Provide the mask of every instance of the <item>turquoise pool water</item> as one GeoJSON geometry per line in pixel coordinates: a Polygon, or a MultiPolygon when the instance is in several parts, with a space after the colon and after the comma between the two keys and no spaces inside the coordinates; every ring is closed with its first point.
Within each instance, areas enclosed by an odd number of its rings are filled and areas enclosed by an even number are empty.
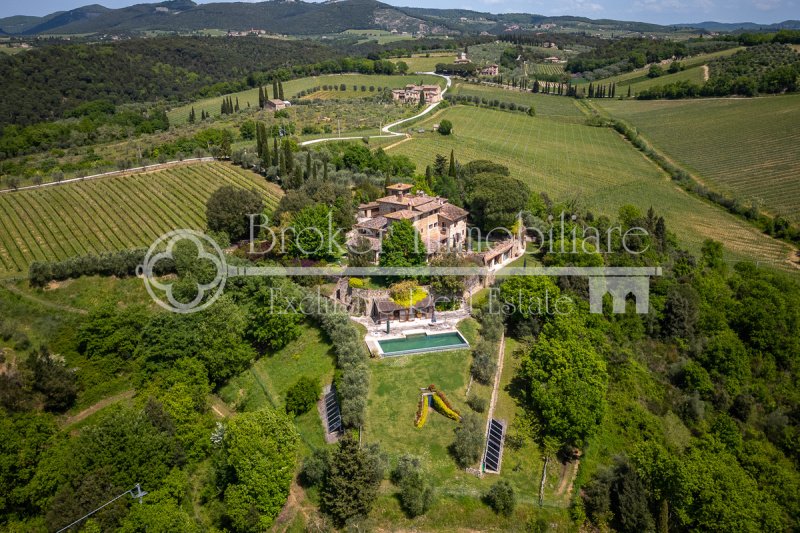
{"type": "Polygon", "coordinates": [[[408,335],[403,338],[391,339],[377,341],[381,348],[384,356],[388,356],[436,351],[464,348],[470,347],[468,343],[460,333],[456,331],[433,334],[420,334],[408,335]]]}

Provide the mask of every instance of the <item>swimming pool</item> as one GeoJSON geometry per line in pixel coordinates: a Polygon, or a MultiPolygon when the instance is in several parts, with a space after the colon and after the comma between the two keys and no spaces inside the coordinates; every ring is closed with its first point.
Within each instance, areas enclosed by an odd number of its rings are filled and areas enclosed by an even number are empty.
{"type": "Polygon", "coordinates": [[[468,348],[469,344],[463,336],[457,331],[449,331],[440,333],[422,333],[408,334],[403,337],[376,341],[381,351],[381,356],[391,356],[438,351],[468,348]]]}

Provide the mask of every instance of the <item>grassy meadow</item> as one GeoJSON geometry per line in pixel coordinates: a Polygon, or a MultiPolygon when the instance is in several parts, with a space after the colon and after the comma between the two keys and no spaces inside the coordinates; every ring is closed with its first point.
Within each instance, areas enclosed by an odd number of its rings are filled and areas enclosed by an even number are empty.
{"type": "Polygon", "coordinates": [[[276,206],[282,191],[255,174],[227,164],[215,163],[185,165],[165,170],[56,185],[39,189],[0,194],[0,277],[26,275],[29,264],[37,260],[53,260],[102,252],[148,246],[161,234],[177,228],[205,229],[205,202],[218,187],[229,184],[244,188],[255,188],[262,193],[269,209],[276,206]]]}
{"type": "MultiPolygon", "coordinates": [[[[790,247],[780,242],[766,237],[755,228],[718,208],[683,191],[658,168],[613,130],[558,120],[544,116],[530,117],[524,114],[464,106],[454,106],[441,111],[418,124],[429,131],[432,124],[446,118],[453,122],[453,136],[443,136],[433,132],[415,135],[413,139],[392,148],[390,153],[408,154],[420,169],[432,163],[436,154],[449,154],[453,149],[458,160],[464,162],[479,159],[488,159],[508,166],[512,175],[524,181],[536,192],[544,191],[553,199],[575,199],[595,213],[615,216],[621,205],[634,204],[644,212],[652,206],[666,219],[669,230],[675,232],[681,244],[694,251],[698,250],[703,240],[710,238],[723,242],[730,260],[754,260],[783,266],[788,256],[790,247]]],[[[570,99],[540,95],[541,98],[559,100],[573,105],[570,99]]],[[[497,90],[499,99],[505,98],[506,91],[497,90]]]]}
{"type": "Polygon", "coordinates": [[[441,63],[452,63],[456,58],[456,51],[451,52],[432,52],[428,54],[413,54],[411,58],[407,57],[392,59],[395,63],[402,61],[409,65],[409,72],[430,72],[435,70],[436,64],[441,63]]]}
{"type": "MultiPolygon", "coordinates": [[[[346,91],[331,91],[336,98],[342,99],[375,96],[375,92],[361,90],[362,85],[368,89],[370,86],[379,87],[401,88],[407,84],[420,82],[444,85],[444,79],[438,76],[422,75],[410,75],[404,76],[394,75],[333,74],[295,79],[284,82],[284,98],[289,99],[294,97],[300,92],[317,86],[346,84],[346,91]]],[[[174,108],[167,113],[171,125],[180,125],[187,122],[192,106],[198,117],[202,110],[214,116],[219,115],[223,96],[205,98],[189,104],[174,108]]],[[[240,108],[258,107],[258,87],[224,96],[225,98],[230,97],[235,101],[238,97],[240,108]]],[[[273,97],[271,83],[265,86],[269,97],[273,97]]]]}
{"type": "Polygon", "coordinates": [[[585,123],[585,116],[579,108],[574,99],[520,90],[502,89],[486,85],[480,85],[463,82],[455,82],[451,89],[453,95],[476,96],[490,100],[496,99],[505,102],[534,107],[537,116],[555,119],[561,122],[585,123]]]}
{"type": "Polygon", "coordinates": [[[599,105],[613,115],[627,120],[658,148],[716,190],[736,198],[746,205],[754,202],[766,211],[786,217],[796,223],[800,221],[800,158],[798,158],[800,142],[800,94],[780,97],[663,101],[598,101],[599,105]]]}

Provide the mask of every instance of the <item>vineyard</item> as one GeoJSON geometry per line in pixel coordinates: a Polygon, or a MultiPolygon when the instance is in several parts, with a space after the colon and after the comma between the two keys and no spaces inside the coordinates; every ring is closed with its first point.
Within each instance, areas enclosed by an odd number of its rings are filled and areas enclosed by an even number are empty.
{"type": "MultiPolygon", "coordinates": [[[[335,98],[354,98],[375,96],[376,92],[370,92],[368,87],[383,87],[400,88],[407,84],[420,82],[444,85],[444,80],[438,76],[421,75],[374,75],[352,74],[335,74],[312,77],[301,78],[284,82],[284,97],[289,100],[302,91],[327,85],[331,87],[345,85],[345,91],[331,91],[335,98]],[[362,86],[366,87],[366,91],[361,90],[362,86]]],[[[203,111],[214,116],[219,115],[223,96],[204,99],[173,109],[167,113],[171,125],[179,125],[187,122],[190,112],[193,106],[198,117],[203,111]]],[[[258,87],[244,91],[224,96],[231,97],[234,101],[238,100],[241,110],[258,105],[258,87]]],[[[269,97],[273,97],[271,84],[265,87],[269,97]]]]}
{"type": "Polygon", "coordinates": [[[261,191],[269,210],[277,205],[281,191],[255,174],[227,164],[215,163],[186,165],[148,173],[98,179],[0,195],[0,278],[26,274],[29,264],[36,260],[52,260],[116,250],[149,246],[157,237],[170,230],[182,228],[205,229],[205,203],[214,190],[228,184],[244,188],[255,188],[261,191]]]}
{"type": "Polygon", "coordinates": [[[564,73],[564,69],[563,64],[536,63],[528,65],[528,71],[531,76],[534,76],[538,74],[543,75],[559,75],[564,73]]]}
{"type": "MultiPolygon", "coordinates": [[[[457,106],[445,110],[419,124],[427,129],[434,122],[447,118],[453,122],[453,135],[447,137],[434,133],[424,133],[391,149],[391,153],[407,154],[421,168],[432,163],[436,154],[449,155],[451,148],[460,162],[482,159],[489,159],[507,166],[513,176],[523,180],[536,192],[545,192],[555,200],[575,200],[596,214],[615,215],[620,206],[632,203],[644,211],[652,206],[667,219],[668,228],[677,234],[680,242],[696,251],[704,239],[711,238],[724,243],[730,259],[748,259],[783,265],[788,254],[788,247],[763,235],[757,230],[729,214],[682,191],[641,154],[629,145],[614,130],[571,123],[538,116],[532,118],[520,113],[457,106]]],[[[570,103],[566,98],[540,96],[570,103]]]]}
{"type": "Polygon", "coordinates": [[[800,95],[750,99],[728,99],[677,101],[602,101],[601,105],[611,113],[630,122],[667,155],[697,175],[714,189],[738,199],[747,205],[754,201],[763,209],[800,223],[800,163],[797,156],[800,139],[800,95]]]}

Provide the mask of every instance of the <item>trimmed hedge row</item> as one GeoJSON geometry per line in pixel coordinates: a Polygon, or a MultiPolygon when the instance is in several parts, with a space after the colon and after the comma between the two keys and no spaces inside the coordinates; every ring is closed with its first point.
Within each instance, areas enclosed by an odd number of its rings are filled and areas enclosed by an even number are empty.
{"type": "MultiPolygon", "coordinates": [[[[92,275],[126,277],[136,275],[137,267],[143,263],[147,249],[134,249],[68,258],[62,261],[34,261],[29,268],[29,278],[31,286],[42,287],[52,281],[60,281],[92,275]]],[[[175,265],[170,261],[166,260],[157,262],[154,268],[156,275],[162,275],[174,272],[175,265]]]]}
{"type": "Polygon", "coordinates": [[[369,386],[369,375],[366,362],[368,355],[359,331],[349,318],[347,314],[338,310],[330,310],[331,302],[319,300],[312,311],[312,315],[329,338],[335,352],[337,371],[334,379],[343,423],[347,428],[354,428],[362,426],[365,421],[366,402],[369,386]]]}

